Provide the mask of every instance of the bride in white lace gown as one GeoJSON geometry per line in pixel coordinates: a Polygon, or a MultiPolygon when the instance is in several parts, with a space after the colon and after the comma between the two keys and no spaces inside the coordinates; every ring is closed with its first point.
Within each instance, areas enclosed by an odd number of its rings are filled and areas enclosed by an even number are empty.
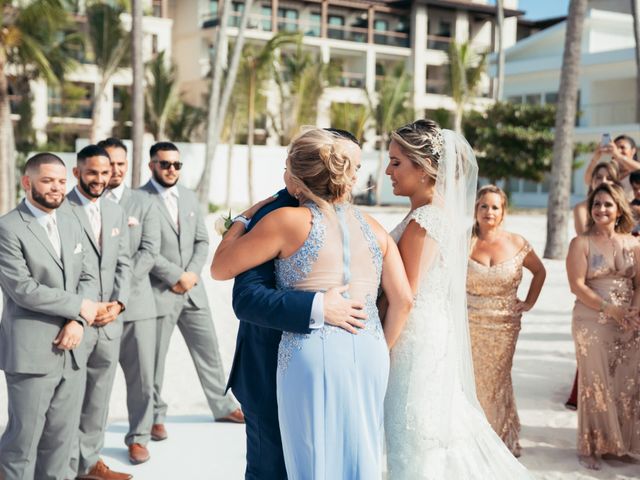
{"type": "Polygon", "coordinates": [[[398,244],[415,297],[415,305],[404,330],[391,352],[391,369],[385,404],[385,424],[389,480],[472,480],[505,480],[533,478],[507,449],[488,423],[476,398],[466,313],[465,281],[470,221],[477,180],[477,165],[471,148],[463,138],[451,131],[440,129],[434,121],[420,120],[394,131],[389,149],[390,163],[385,172],[390,176],[395,194],[411,198],[411,212],[390,234],[398,244]]]}

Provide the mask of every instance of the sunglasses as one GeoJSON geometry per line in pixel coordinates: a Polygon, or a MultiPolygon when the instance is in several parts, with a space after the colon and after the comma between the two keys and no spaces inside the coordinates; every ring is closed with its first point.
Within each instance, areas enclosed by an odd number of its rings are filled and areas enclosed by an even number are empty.
{"type": "Polygon", "coordinates": [[[155,160],[154,163],[158,163],[161,169],[166,170],[170,169],[173,166],[175,170],[180,170],[183,164],[182,162],[173,162],[162,160],[155,160]]]}

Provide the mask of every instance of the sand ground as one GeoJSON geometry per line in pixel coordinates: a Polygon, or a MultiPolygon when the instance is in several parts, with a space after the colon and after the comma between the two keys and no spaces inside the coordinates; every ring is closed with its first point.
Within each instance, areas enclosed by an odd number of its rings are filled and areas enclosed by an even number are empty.
{"type": "MultiPolygon", "coordinates": [[[[604,463],[601,472],[586,471],[577,463],[575,452],[577,418],[575,413],[565,409],[563,405],[572,383],[575,369],[574,349],[570,326],[573,297],[568,288],[563,262],[544,260],[548,273],[546,283],[536,307],[524,317],[513,370],[514,384],[522,426],[522,463],[530,469],[538,479],[625,479],[640,478],[640,467],[618,463],[604,463]]],[[[168,355],[164,397],[170,406],[167,427],[170,437],[164,442],[152,442],[149,446],[152,458],[148,463],[137,466],[129,465],[123,439],[127,429],[124,378],[119,370],[110,403],[109,423],[103,455],[105,461],[113,469],[131,472],[137,480],[178,479],[242,479],[244,470],[245,440],[243,426],[213,423],[188,352],[177,329],[168,355]]],[[[221,353],[227,372],[232,361],[238,324],[230,305],[232,282],[216,282],[204,275],[219,341],[221,353]]],[[[525,235],[541,256],[545,241],[546,217],[542,215],[513,215],[507,219],[506,229],[525,235]]],[[[399,210],[380,209],[370,211],[389,230],[401,220],[405,212],[399,210]]],[[[0,431],[7,422],[6,391],[4,381],[0,391],[0,431]]],[[[220,238],[210,230],[213,246],[220,238]]],[[[528,288],[529,276],[525,275],[522,288],[528,288]]],[[[210,215],[208,222],[210,229],[215,219],[210,215]]]]}

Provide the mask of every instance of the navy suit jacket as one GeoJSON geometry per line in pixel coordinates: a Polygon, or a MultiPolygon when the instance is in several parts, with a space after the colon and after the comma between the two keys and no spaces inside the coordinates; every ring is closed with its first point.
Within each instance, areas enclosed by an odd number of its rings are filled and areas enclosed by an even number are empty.
{"type": "MultiPolygon", "coordinates": [[[[276,389],[276,376],[278,349],[282,331],[301,333],[310,333],[309,322],[315,292],[289,291],[276,290],[275,264],[272,260],[236,276],[233,291],[233,309],[240,322],[234,358],[227,388],[231,388],[244,409],[257,414],[264,413],[277,414],[276,389]]],[[[275,209],[287,206],[298,206],[298,201],[284,189],[278,192],[278,198],[258,211],[248,226],[249,230],[263,217],[275,209]]]]}

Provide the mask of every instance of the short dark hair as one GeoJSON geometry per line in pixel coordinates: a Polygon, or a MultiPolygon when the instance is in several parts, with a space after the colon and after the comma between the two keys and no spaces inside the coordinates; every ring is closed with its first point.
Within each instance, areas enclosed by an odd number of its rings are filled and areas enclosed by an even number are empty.
{"type": "Polygon", "coordinates": [[[97,156],[101,156],[111,159],[108,153],[103,147],[96,145],[90,144],[81,149],[77,154],[77,164],[84,163],[88,158],[97,156]]]}
{"type": "Polygon", "coordinates": [[[325,130],[332,133],[338,137],[340,137],[349,140],[353,142],[360,147],[361,145],[357,138],[350,132],[346,130],[335,128],[330,127],[328,128],[324,128],[324,131],[325,130]]]}
{"type": "Polygon", "coordinates": [[[173,151],[180,152],[176,145],[170,142],[158,142],[151,146],[149,153],[151,158],[155,156],[158,151],[173,151]]]}
{"type": "Polygon", "coordinates": [[[129,152],[126,146],[120,139],[113,137],[109,137],[97,143],[97,146],[105,149],[110,148],[118,148],[122,149],[126,152],[129,152]]]}
{"type": "Polygon", "coordinates": [[[636,170],[632,172],[631,172],[629,176],[629,180],[631,184],[640,184],[640,170],[636,170]]]}
{"type": "Polygon", "coordinates": [[[27,174],[40,169],[41,165],[50,164],[57,164],[61,165],[66,168],[66,166],[62,159],[56,155],[52,153],[46,152],[42,152],[34,155],[29,158],[26,162],[24,166],[24,173],[27,174]]]}

